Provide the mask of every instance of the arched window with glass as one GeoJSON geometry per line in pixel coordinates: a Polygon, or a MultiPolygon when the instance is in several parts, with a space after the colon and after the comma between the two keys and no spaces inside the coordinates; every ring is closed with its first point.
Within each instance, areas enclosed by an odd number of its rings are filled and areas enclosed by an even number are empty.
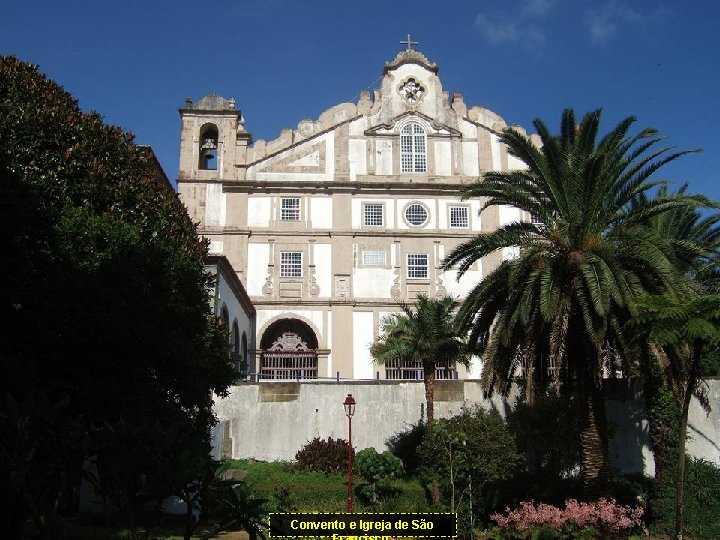
{"type": "Polygon", "coordinates": [[[408,173],[422,173],[427,172],[427,151],[426,132],[420,124],[412,122],[407,124],[402,128],[400,133],[401,153],[401,172],[408,173]]]}

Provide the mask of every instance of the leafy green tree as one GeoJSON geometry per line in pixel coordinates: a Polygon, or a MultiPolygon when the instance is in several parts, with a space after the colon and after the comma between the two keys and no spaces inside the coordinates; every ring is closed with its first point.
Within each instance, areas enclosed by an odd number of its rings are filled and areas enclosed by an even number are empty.
{"type": "Polygon", "coordinates": [[[678,477],[676,483],[676,514],[675,533],[677,538],[682,538],[683,531],[684,497],[683,491],[685,464],[685,448],[689,408],[693,393],[698,390],[699,376],[702,356],[707,348],[716,347],[720,341],[720,295],[701,295],[690,297],[683,301],[673,299],[667,296],[650,296],[639,301],[640,313],[628,323],[628,328],[646,339],[652,348],[653,353],[676,399],[681,406],[680,429],[678,447],[678,477]]]}
{"type": "Polygon", "coordinates": [[[659,168],[687,153],[657,146],[662,139],[653,128],[629,136],[635,118],[626,118],[600,139],[600,110],[589,112],[578,125],[573,110],[563,112],[560,135],[553,135],[541,120],[534,121],[541,145],[537,147],[529,138],[509,127],[499,137],[510,153],[524,163],[528,169],[486,173],[481,180],[463,189],[462,198],[485,197],[483,208],[508,204],[536,217],[538,222],[515,221],[488,233],[482,233],[452,251],[443,263],[445,268],[457,267],[461,276],[475,261],[505,247],[519,247],[519,257],[504,261],[470,292],[457,317],[470,332],[469,343],[483,357],[486,388],[507,390],[520,367],[525,368],[527,386],[539,382],[557,392],[574,393],[583,408],[581,419],[582,476],[587,495],[595,496],[608,492],[611,475],[607,425],[602,380],[609,359],[622,358],[625,345],[622,326],[632,313],[635,298],[647,292],[677,291],[690,288],[670,257],[666,239],[646,225],[649,218],[675,209],[703,205],[706,199],[681,195],[643,199],[639,197],[661,183],[650,179],[659,168]]]}
{"type": "Polygon", "coordinates": [[[392,495],[394,490],[390,484],[391,480],[398,478],[403,474],[403,465],[401,460],[388,450],[379,455],[374,448],[366,448],[359,452],[356,458],[355,464],[360,475],[366,480],[367,484],[360,486],[358,490],[362,496],[369,500],[373,504],[378,503],[383,496],[392,495]]]}
{"type": "MultiPolygon", "coordinates": [[[[81,112],[75,99],[31,65],[12,57],[0,57],[0,229],[0,244],[5,262],[0,287],[0,392],[4,404],[9,393],[17,403],[25,403],[31,395],[44,395],[48,403],[64,402],[63,414],[79,424],[79,432],[86,435],[81,445],[75,441],[54,450],[65,457],[65,466],[79,471],[85,457],[96,456],[102,463],[104,450],[111,451],[102,436],[115,440],[120,429],[129,436],[149,417],[161,423],[182,422],[186,431],[208,441],[210,425],[214,422],[212,393],[223,395],[234,377],[232,364],[228,361],[223,333],[211,315],[208,288],[212,280],[202,269],[206,248],[178,198],[163,178],[147,149],[134,145],[132,135],[105,123],[99,114],[81,112]]],[[[59,481],[27,495],[37,501],[58,501],[37,509],[41,515],[53,515],[54,509],[68,506],[76,487],[59,481]]],[[[24,517],[2,521],[1,537],[20,537],[24,517]]],[[[132,463],[139,441],[125,440],[126,460],[132,463]]],[[[40,445],[59,443],[65,438],[32,436],[40,445]]],[[[13,430],[0,432],[0,440],[10,441],[13,430]]],[[[2,518],[10,507],[0,503],[2,518]]],[[[153,474],[149,465],[141,474],[153,474]]],[[[47,422],[47,430],[58,422],[47,422]]]]}
{"type": "Polygon", "coordinates": [[[451,511],[455,512],[464,499],[471,517],[482,511],[488,511],[492,503],[492,488],[511,478],[521,460],[513,437],[502,418],[496,413],[490,413],[477,407],[464,408],[460,414],[447,419],[439,419],[429,426],[428,431],[419,451],[425,471],[439,476],[449,496],[451,511]]]}
{"type": "Polygon", "coordinates": [[[428,425],[434,421],[434,392],[436,376],[435,371],[439,361],[469,365],[470,359],[464,341],[455,324],[454,311],[458,303],[450,296],[439,299],[431,299],[424,295],[418,295],[415,307],[400,303],[402,314],[392,314],[382,320],[381,335],[371,347],[370,351],[376,363],[385,364],[393,360],[408,362],[419,362],[423,368],[428,425]]]}

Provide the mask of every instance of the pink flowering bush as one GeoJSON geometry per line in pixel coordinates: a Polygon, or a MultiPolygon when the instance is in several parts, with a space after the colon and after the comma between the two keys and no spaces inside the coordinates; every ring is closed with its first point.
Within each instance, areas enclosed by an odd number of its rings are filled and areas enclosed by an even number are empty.
{"type": "Polygon", "coordinates": [[[515,510],[506,509],[506,514],[496,513],[489,516],[499,525],[499,538],[523,539],[533,539],[538,537],[539,530],[548,531],[543,537],[566,538],[625,538],[642,525],[643,508],[618,505],[614,499],[601,499],[591,503],[578,502],[574,499],[567,500],[563,510],[552,505],[525,501],[515,510]]]}

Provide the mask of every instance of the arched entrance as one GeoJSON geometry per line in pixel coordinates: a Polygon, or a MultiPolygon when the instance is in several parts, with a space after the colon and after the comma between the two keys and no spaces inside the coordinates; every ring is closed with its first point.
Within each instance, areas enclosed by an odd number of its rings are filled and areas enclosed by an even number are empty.
{"type": "Polygon", "coordinates": [[[283,380],[318,379],[318,341],[315,334],[308,324],[296,319],[281,319],[271,324],[264,333],[261,340],[261,348],[260,369],[258,375],[258,380],[283,380]]]}

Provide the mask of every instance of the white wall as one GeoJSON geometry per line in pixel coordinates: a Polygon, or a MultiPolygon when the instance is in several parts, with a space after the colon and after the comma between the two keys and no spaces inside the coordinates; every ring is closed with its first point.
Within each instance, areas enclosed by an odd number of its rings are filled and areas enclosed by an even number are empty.
{"type": "Polygon", "coordinates": [[[310,198],[309,202],[310,206],[311,226],[315,229],[331,229],[333,225],[333,203],[331,197],[321,196],[315,196],[310,198]]]}
{"type": "Polygon", "coordinates": [[[373,312],[359,312],[355,311],[353,315],[353,377],[359,379],[369,379],[373,378],[374,366],[369,350],[370,345],[374,342],[374,333],[373,312]]]}
{"type": "Polygon", "coordinates": [[[247,293],[251,296],[263,296],[262,289],[267,276],[267,269],[269,260],[270,246],[264,243],[248,243],[248,254],[247,256],[248,264],[246,276],[247,281],[246,285],[247,289],[247,293]]]}
{"type": "MultiPolygon", "coordinates": [[[[314,437],[347,437],[347,424],[342,405],[346,394],[351,392],[357,401],[356,414],[353,420],[353,446],[359,450],[371,446],[382,452],[387,438],[418,422],[425,400],[423,382],[366,381],[335,383],[247,383],[232,388],[228,398],[216,400],[216,411],[220,420],[230,422],[230,435],[233,440],[233,457],[269,460],[292,460],[297,450],[314,437]],[[285,401],[271,400],[282,395],[285,401]]],[[[617,468],[628,472],[644,470],[646,474],[653,474],[653,464],[647,432],[647,416],[640,396],[631,396],[626,399],[609,399],[608,415],[615,434],[611,442],[611,455],[617,468]]],[[[691,406],[688,453],[720,465],[720,379],[708,380],[711,403],[716,406],[708,417],[694,398],[691,406]]],[[[495,394],[492,399],[484,399],[479,381],[446,381],[452,398],[435,398],[436,417],[447,417],[459,412],[463,404],[479,404],[484,408],[497,411],[504,417],[518,397],[515,389],[507,400],[495,394]]]]}
{"type": "Polygon", "coordinates": [[[249,227],[268,227],[269,225],[272,214],[272,197],[249,196],[248,201],[248,211],[247,218],[249,227]]]}

